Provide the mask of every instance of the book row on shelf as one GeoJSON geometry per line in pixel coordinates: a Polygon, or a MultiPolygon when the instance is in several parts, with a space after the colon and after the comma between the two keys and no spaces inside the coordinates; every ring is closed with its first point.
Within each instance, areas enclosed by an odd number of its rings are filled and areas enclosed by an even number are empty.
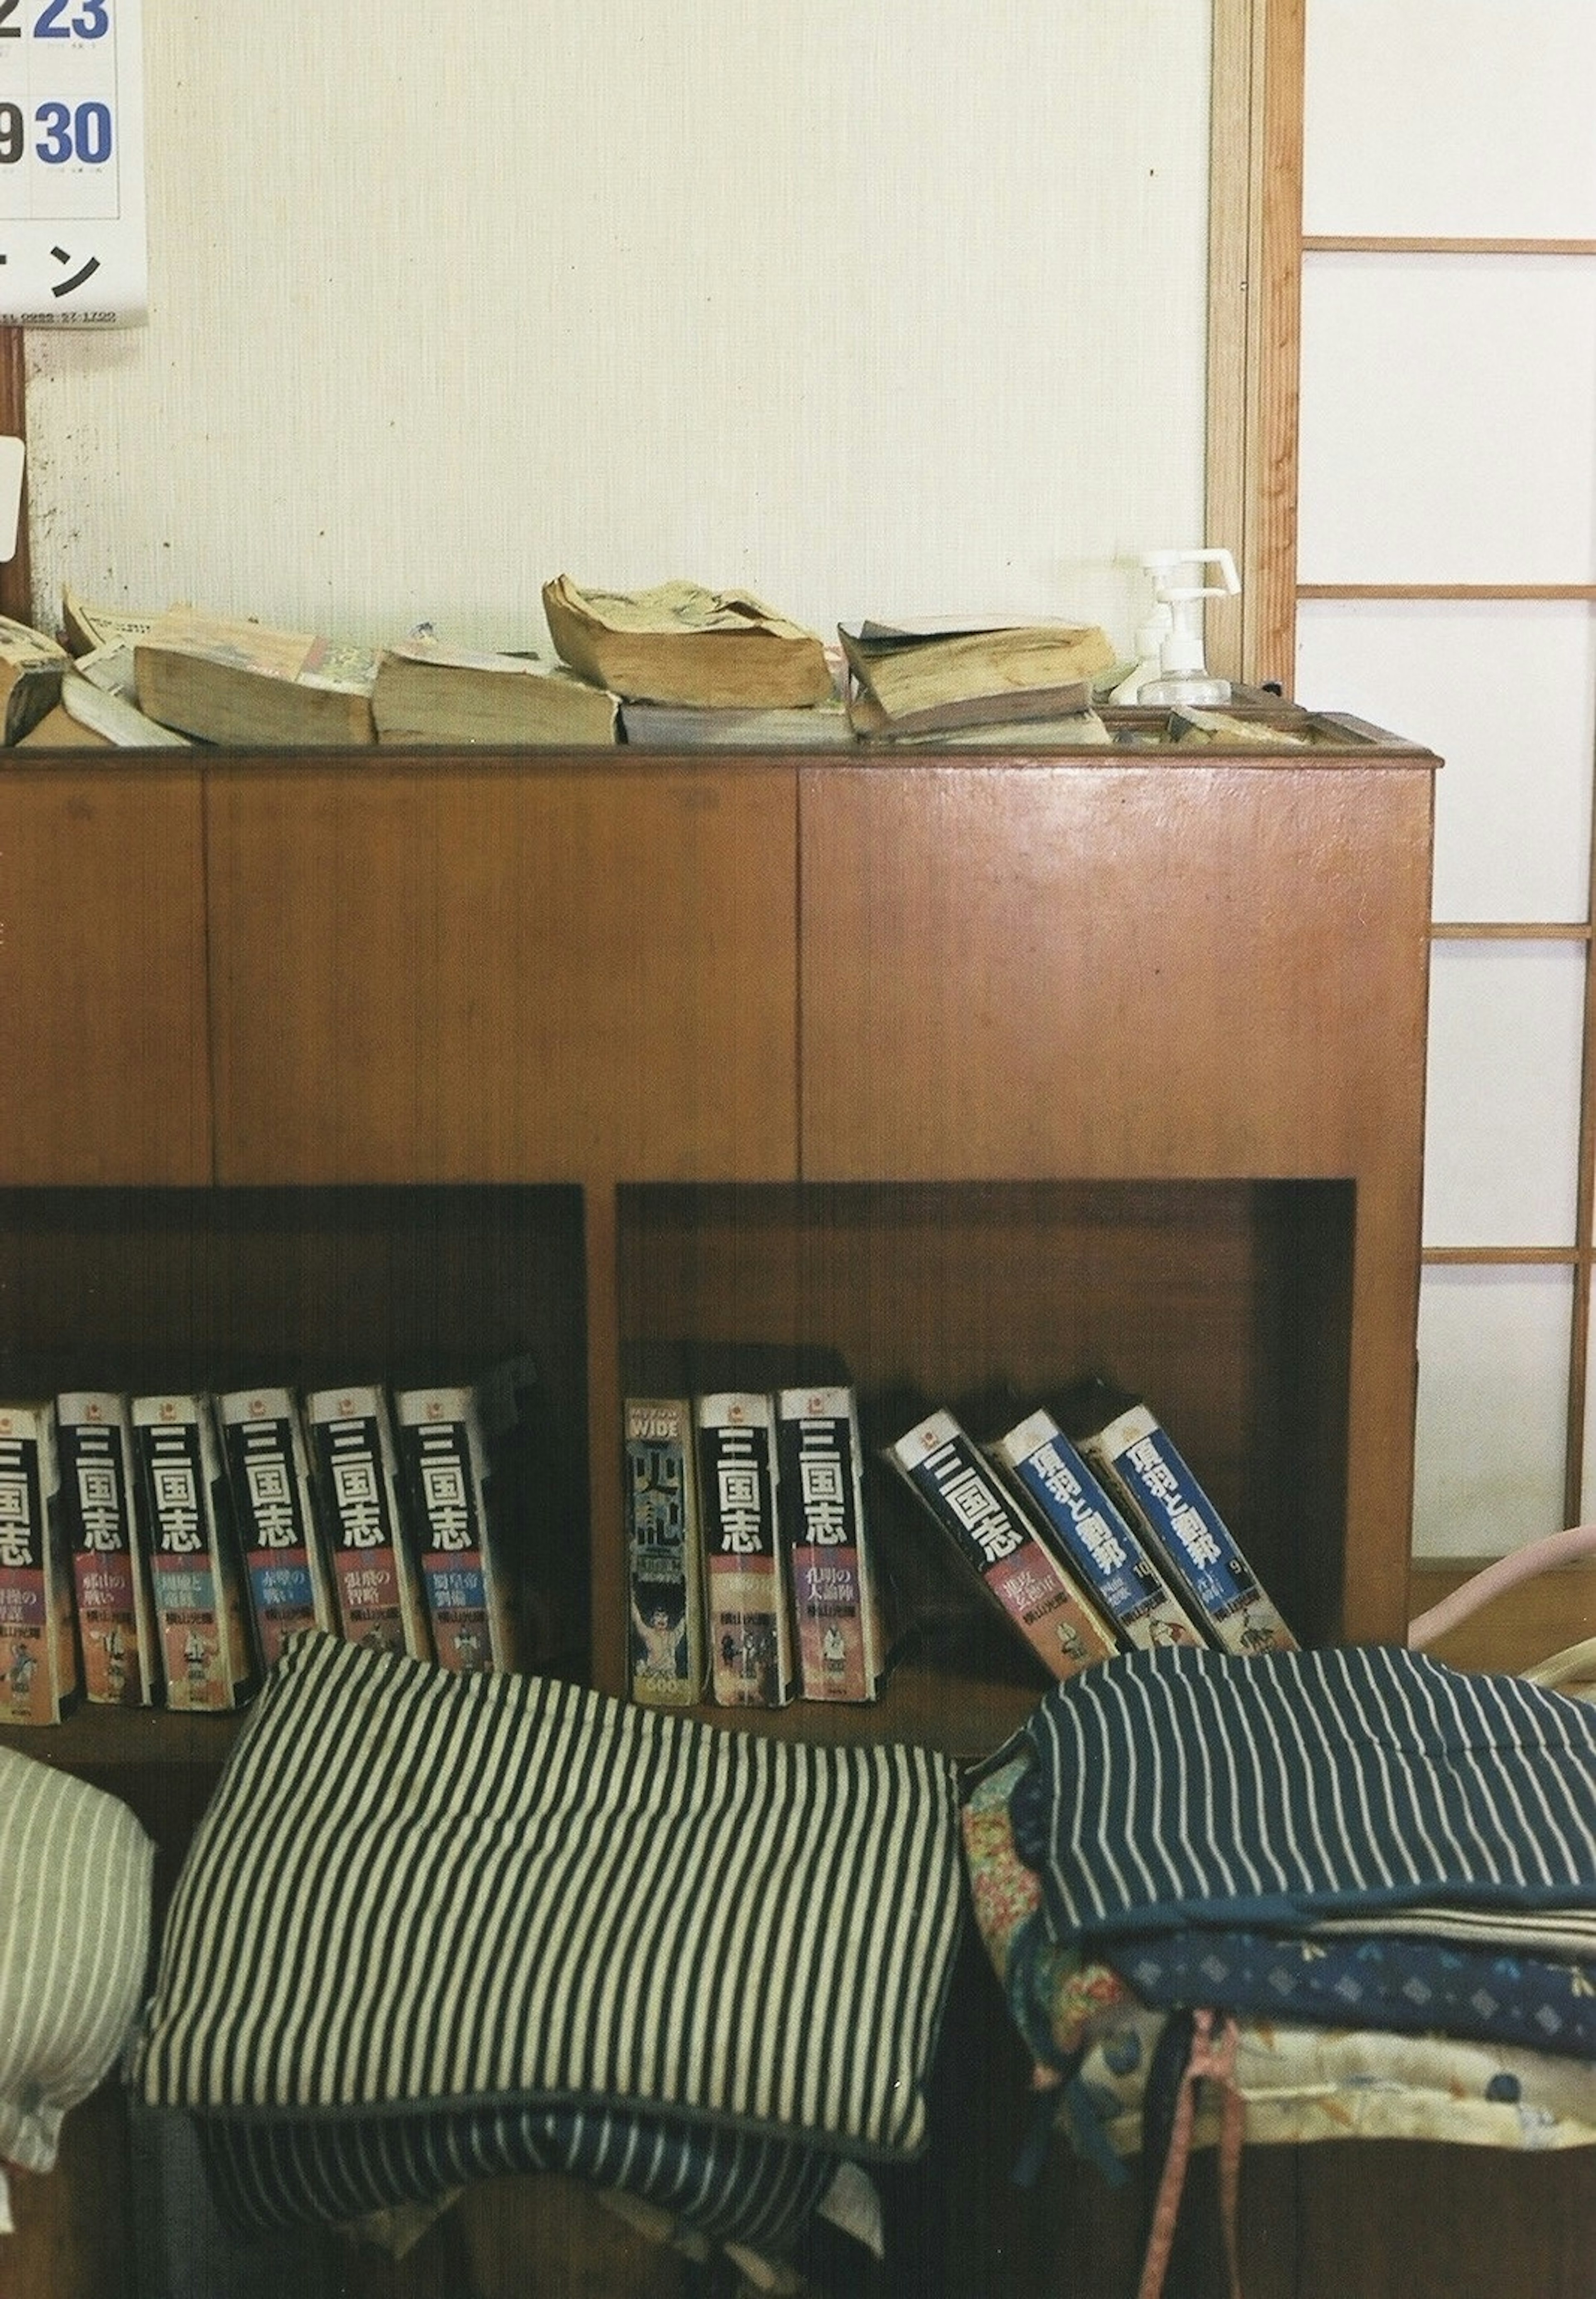
{"type": "Polygon", "coordinates": [[[463,1671],[517,1665],[521,1610],[487,1490],[496,1477],[503,1503],[526,1481],[536,1441],[529,1401],[536,1376],[528,1358],[495,1365],[478,1385],[395,1388],[368,1384],[298,1393],[286,1387],[178,1394],[62,1393],[44,1403],[0,1406],[0,1722],[56,1723],[77,1704],[229,1712],[248,1699],[292,1634],[309,1628],[463,1671]]]}
{"type": "Polygon", "coordinates": [[[902,1625],[869,1472],[877,1458],[914,1497],[916,1522],[935,1529],[936,1553],[1058,1681],[1119,1650],[1185,1642],[1243,1653],[1293,1648],[1296,1641],[1204,1489],[1147,1405],[1089,1383],[1054,1410],[1010,1402],[975,1436],[947,1407],[921,1412],[884,1442],[863,1436],[857,1393],[846,1376],[766,1387],[696,1388],[680,1365],[677,1379],[629,1383],[624,1404],[631,1693],[642,1702],[780,1707],[794,1699],[867,1702],[877,1696],[902,1625]]]}

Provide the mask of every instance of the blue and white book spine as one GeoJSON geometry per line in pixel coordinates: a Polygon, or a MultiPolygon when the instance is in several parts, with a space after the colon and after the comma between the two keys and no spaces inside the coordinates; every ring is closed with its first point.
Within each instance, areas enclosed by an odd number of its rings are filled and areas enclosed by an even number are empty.
{"type": "Polygon", "coordinates": [[[1259,1581],[1214,1505],[1160,1423],[1144,1404],[1138,1403],[1081,1441],[1080,1448],[1143,1530],[1181,1593],[1216,1644],[1237,1655],[1297,1649],[1296,1639],[1259,1581]]]}
{"type": "Polygon", "coordinates": [[[310,1392],[304,1402],[305,1425],[328,1542],[336,1600],[343,1635],[350,1642],[428,1660],[433,1657],[427,1611],[400,1492],[398,1459],[387,1391],[369,1384],[310,1392]]]}
{"type": "Polygon", "coordinates": [[[486,1452],[478,1401],[469,1385],[402,1390],[394,1399],[403,1479],[411,1508],[419,1569],[439,1664],[461,1672],[511,1670],[516,1659],[512,1618],[490,1522],[486,1452]]]}
{"type": "Polygon", "coordinates": [[[142,1514],[148,1533],[152,1590],[160,1639],[166,1706],[184,1710],[232,1710],[246,1697],[254,1679],[231,1515],[210,1398],[200,1392],[133,1397],[131,1415],[142,1514]]]}
{"type": "Polygon", "coordinates": [[[699,1395],[694,1401],[705,1556],[705,1581],[712,1698],[719,1705],[782,1706],[794,1697],[797,1689],[796,1656],[791,1615],[790,1573],[777,1513],[774,1399],[763,1392],[717,1391],[699,1395]]]}
{"type": "Polygon", "coordinates": [[[1179,1644],[1201,1646],[1207,1642],[1134,1528],[1048,1410],[1039,1408],[997,1440],[991,1450],[1027,1506],[1039,1531],[1078,1575],[1089,1594],[1129,1646],[1145,1648],[1179,1644]]]}
{"type": "Polygon", "coordinates": [[[154,1706],[160,1685],[158,1643],[150,1590],[145,1537],[139,1516],[129,1410],[126,1398],[112,1392],[63,1392],[54,1399],[62,1498],[71,1557],[86,1698],[93,1705],[154,1706]]]}

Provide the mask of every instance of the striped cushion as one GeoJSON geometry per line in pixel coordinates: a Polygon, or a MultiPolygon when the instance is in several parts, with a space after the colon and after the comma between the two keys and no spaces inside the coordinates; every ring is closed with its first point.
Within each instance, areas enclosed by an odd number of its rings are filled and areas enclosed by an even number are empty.
{"type": "Polygon", "coordinates": [[[174,1897],[135,2079],[151,2104],[291,2116],[517,2103],[621,2104],[702,2116],[885,2157],[915,2154],[926,2140],[925,2082],[959,1928],[960,1877],[953,1767],[927,1749],[820,1747],[718,1729],[542,1678],[452,1672],[311,1633],[293,1642],[245,1725],[190,1849],[174,1897]]]}
{"type": "Polygon", "coordinates": [[[632,2195],[680,2218],[706,2237],[779,2254],[791,2248],[836,2177],[837,2159],[812,2148],[750,2133],[600,2111],[522,2106],[278,2124],[238,2117],[201,2118],[198,2125],[206,2167],[218,2203],[233,2223],[256,2230],[303,2222],[347,2222],[407,2202],[433,2202],[473,2181],[527,2171],[558,2171],[632,2195]]]}
{"type": "Polygon", "coordinates": [[[113,2067],[130,2035],[145,1983],[150,1933],[154,1847],[130,1811],[111,1795],[27,1755],[0,1747],[0,2156],[37,2172],[54,2166],[62,2114],[99,2086],[113,2067]]]}
{"type": "Polygon", "coordinates": [[[1185,1922],[1276,1923],[1417,1904],[1588,1907],[1596,1903],[1596,1708],[1509,1676],[1465,1675],[1401,1647],[1360,1647],[1246,1658],[1181,1647],[1119,1656],[1050,1690],[1026,1729],[1034,1762],[1015,1789],[1010,1808],[1019,1855],[1040,1873],[1050,1921],[1060,1940],[1098,1938],[1185,1922]]]}

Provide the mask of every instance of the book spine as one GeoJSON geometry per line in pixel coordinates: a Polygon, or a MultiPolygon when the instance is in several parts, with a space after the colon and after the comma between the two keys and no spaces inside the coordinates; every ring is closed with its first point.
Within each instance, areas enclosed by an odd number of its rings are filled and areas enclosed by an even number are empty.
{"type": "Polygon", "coordinates": [[[223,1477],[208,1397],[191,1394],[134,1398],[131,1409],[141,1509],[149,1530],[151,1578],[168,1707],[183,1710],[231,1710],[244,1698],[251,1681],[242,1594],[233,1557],[223,1477]]]}
{"type": "Polygon", "coordinates": [[[1126,1645],[1144,1648],[1177,1644],[1201,1646],[1205,1640],[1134,1528],[1050,1413],[1039,1409],[1000,1438],[992,1450],[1042,1536],[1081,1581],[1091,1599],[1126,1645]]]}
{"type": "Polygon", "coordinates": [[[387,1396],[379,1387],[363,1386],[313,1392],[306,1398],[306,1423],[327,1535],[340,1626],[346,1640],[422,1659],[432,1657],[423,1599],[407,1535],[398,1484],[396,1456],[387,1396]]]}
{"type": "Polygon", "coordinates": [[[712,1697],[719,1705],[782,1706],[794,1697],[795,1670],[787,1578],[777,1513],[773,1399],[764,1392],[727,1391],[700,1395],[695,1403],[704,1539],[712,1697]]]}
{"type": "Polygon", "coordinates": [[[1005,1493],[981,1449],[945,1409],[919,1423],[890,1447],[888,1457],[952,1542],[953,1548],[1053,1677],[1062,1681],[1114,1651],[1114,1639],[1065,1571],[1005,1493]]]}
{"type": "Polygon", "coordinates": [[[63,1537],[54,1423],[49,1407],[0,1407],[0,1721],[26,1725],[58,1723],[72,1705],[79,1690],[69,1566],[63,1537]]]}
{"type": "Polygon", "coordinates": [[[810,1700],[867,1702],[877,1697],[883,1671],[880,1612],[864,1514],[861,1450],[855,1396],[846,1386],[817,1390],[785,1389],[777,1394],[777,1498],[792,1575],[801,1697],[810,1700]]]}
{"type": "Polygon", "coordinates": [[[1080,1441],[1082,1449],[1144,1533],[1184,1600],[1215,1645],[1236,1654],[1295,1650],[1296,1639],[1264,1589],[1212,1502],[1159,1422],[1144,1404],[1137,1404],[1080,1441]]]}
{"type": "Polygon", "coordinates": [[[84,1692],[90,1705],[154,1706],[159,1691],[158,1645],[153,1616],[144,1532],[138,1515],[129,1419],[126,1399],[111,1392],[71,1392],[57,1396],[55,1406],[62,1505],[79,1632],[84,1692]]]}
{"type": "Polygon", "coordinates": [[[287,1637],[303,1630],[336,1631],[337,1619],[323,1550],[314,1515],[308,1453],[295,1399],[287,1389],[226,1392],[217,1399],[224,1458],[246,1593],[261,1663],[268,1670],[277,1662],[287,1637]]]}
{"type": "Polygon", "coordinates": [[[702,1697],[706,1681],[703,1531],[698,1495],[692,1400],[685,1397],[628,1398],[624,1404],[624,1487],[629,1607],[629,1680],[633,1698],[655,1705],[690,1706],[702,1697]]]}
{"type": "Polygon", "coordinates": [[[485,1444],[478,1403],[470,1387],[411,1389],[396,1393],[395,1406],[403,1483],[414,1527],[417,1560],[436,1660],[456,1672],[510,1670],[516,1664],[512,1626],[490,1525],[485,1444]]]}

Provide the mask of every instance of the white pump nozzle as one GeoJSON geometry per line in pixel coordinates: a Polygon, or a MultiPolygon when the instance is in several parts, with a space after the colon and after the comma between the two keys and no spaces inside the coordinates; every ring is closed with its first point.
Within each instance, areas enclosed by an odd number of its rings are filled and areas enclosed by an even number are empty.
{"type": "Polygon", "coordinates": [[[1229,699],[1229,682],[1208,678],[1205,662],[1201,603],[1209,598],[1237,594],[1241,586],[1231,552],[1223,548],[1158,551],[1143,556],[1142,565],[1153,577],[1155,598],[1168,608],[1170,622],[1161,650],[1162,680],[1143,689],[1141,699],[1160,701],[1218,701],[1229,699]],[[1217,568],[1221,580],[1213,585],[1201,581],[1201,569],[1210,565],[1217,568]],[[1166,682],[1182,691],[1162,692],[1166,682]]]}

